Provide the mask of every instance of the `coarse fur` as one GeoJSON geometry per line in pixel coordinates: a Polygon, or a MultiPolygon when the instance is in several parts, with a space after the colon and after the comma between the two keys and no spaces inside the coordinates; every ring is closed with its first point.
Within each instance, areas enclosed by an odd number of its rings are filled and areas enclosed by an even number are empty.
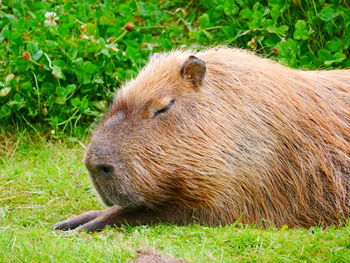
{"type": "Polygon", "coordinates": [[[197,52],[180,50],[158,55],[151,59],[135,79],[128,82],[118,91],[113,104],[94,134],[86,155],[86,164],[95,187],[105,203],[131,209],[145,208],[158,214],[161,221],[181,224],[198,223],[212,225],[230,224],[237,221],[249,224],[301,227],[336,224],[347,217],[350,210],[350,70],[314,71],[295,70],[243,50],[218,47],[197,52]],[[196,85],[181,74],[183,63],[192,55],[205,63],[206,70],[201,83],[196,85]],[[102,163],[113,167],[113,176],[106,178],[95,173],[95,168],[102,163]]]}

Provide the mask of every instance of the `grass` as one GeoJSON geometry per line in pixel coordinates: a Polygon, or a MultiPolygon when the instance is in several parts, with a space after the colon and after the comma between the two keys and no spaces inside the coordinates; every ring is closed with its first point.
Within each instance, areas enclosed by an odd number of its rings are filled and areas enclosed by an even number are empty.
{"type": "Polygon", "coordinates": [[[8,139],[0,138],[0,262],[126,262],[135,257],[137,249],[142,248],[150,249],[176,257],[182,258],[187,262],[350,262],[350,222],[340,227],[303,229],[273,228],[265,229],[249,226],[236,227],[232,226],[219,227],[191,226],[158,225],[135,227],[124,226],[117,229],[110,228],[96,234],[62,234],[51,229],[54,223],[87,210],[103,208],[89,182],[82,161],[84,149],[79,143],[67,140],[46,142],[42,139],[28,138],[8,139]]]}

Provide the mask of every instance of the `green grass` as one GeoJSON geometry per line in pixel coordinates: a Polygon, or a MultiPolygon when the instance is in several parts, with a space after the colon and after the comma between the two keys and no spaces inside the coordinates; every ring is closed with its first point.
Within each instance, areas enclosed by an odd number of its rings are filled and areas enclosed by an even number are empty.
{"type": "Polygon", "coordinates": [[[248,226],[237,227],[229,226],[212,228],[194,225],[190,226],[159,225],[135,227],[110,228],[96,234],[62,234],[51,229],[52,224],[87,210],[103,208],[90,185],[82,160],[84,150],[80,144],[66,140],[62,141],[48,142],[31,138],[5,139],[0,137],[0,262],[127,262],[135,256],[137,248],[145,248],[182,258],[188,262],[350,262],[350,223],[338,228],[333,227],[325,229],[318,228],[306,229],[264,229],[248,226]]]}

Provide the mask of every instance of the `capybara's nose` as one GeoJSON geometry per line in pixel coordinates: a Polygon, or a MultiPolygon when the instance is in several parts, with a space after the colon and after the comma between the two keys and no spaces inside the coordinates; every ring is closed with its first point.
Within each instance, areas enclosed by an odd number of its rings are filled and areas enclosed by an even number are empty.
{"type": "Polygon", "coordinates": [[[98,164],[100,165],[96,165],[95,169],[96,175],[105,178],[111,178],[114,173],[114,167],[110,165],[106,164],[98,164]]]}

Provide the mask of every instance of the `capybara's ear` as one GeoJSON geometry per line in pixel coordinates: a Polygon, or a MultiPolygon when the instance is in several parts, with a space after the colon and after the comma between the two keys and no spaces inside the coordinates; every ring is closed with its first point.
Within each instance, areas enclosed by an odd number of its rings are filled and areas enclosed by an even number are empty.
{"type": "Polygon", "coordinates": [[[202,82],[204,78],[206,70],[206,66],[204,61],[192,55],[190,55],[183,64],[181,68],[180,73],[181,77],[189,81],[193,84],[195,88],[199,88],[202,84],[202,82]]]}

